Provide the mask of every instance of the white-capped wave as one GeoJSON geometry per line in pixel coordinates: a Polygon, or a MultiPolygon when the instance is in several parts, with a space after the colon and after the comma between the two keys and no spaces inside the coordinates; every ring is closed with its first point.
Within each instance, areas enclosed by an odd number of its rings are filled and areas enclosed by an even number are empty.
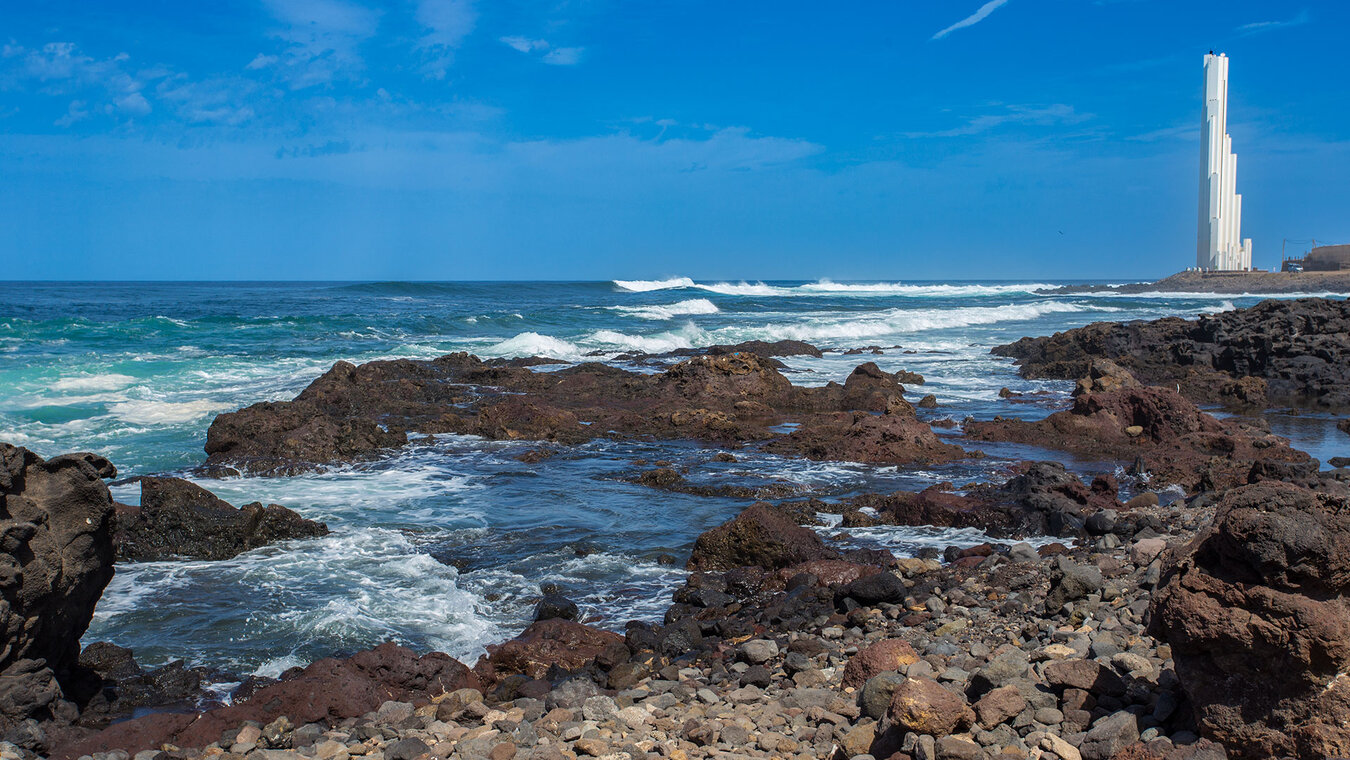
{"type": "Polygon", "coordinates": [[[678,277],[661,280],[612,280],[614,285],[623,290],[633,292],[645,292],[670,289],[691,288],[695,286],[691,278],[683,277],[678,277]]]}
{"type": "Polygon", "coordinates": [[[776,341],[785,339],[808,341],[861,339],[1004,322],[1033,320],[1048,314],[1105,311],[1116,310],[1054,301],[1041,301],[1033,303],[995,306],[964,307],[953,309],[892,309],[857,317],[808,318],[753,327],[733,326],[711,331],[715,343],[734,343],[750,340],[776,341]]]}
{"type": "Polygon", "coordinates": [[[85,374],[60,378],[50,385],[50,390],[61,391],[108,391],[122,389],[136,382],[136,378],[127,375],[114,373],[105,374],[85,374]]]}
{"type": "Polygon", "coordinates": [[[679,316],[702,315],[719,313],[718,307],[707,299],[690,299],[667,305],[657,305],[636,307],[622,306],[612,306],[607,308],[628,316],[651,320],[668,320],[679,316]]]}
{"type": "Polygon", "coordinates": [[[697,284],[693,286],[699,289],[719,294],[739,296],[768,296],[791,295],[794,289],[767,285],[763,283],[731,283],[724,282],[712,284],[697,284]]]}
{"type": "Polygon", "coordinates": [[[170,425],[190,422],[228,406],[216,401],[206,400],[179,402],[148,400],[128,400],[112,404],[108,411],[115,417],[125,422],[143,425],[170,425]]]}
{"type": "Polygon", "coordinates": [[[592,333],[585,338],[587,343],[596,344],[600,350],[618,349],[624,351],[638,351],[648,353],[662,353],[680,349],[690,348],[704,342],[696,339],[705,333],[701,330],[688,328],[678,331],[660,333],[648,336],[632,335],[611,330],[603,330],[592,333]]]}
{"type": "Polygon", "coordinates": [[[562,339],[533,332],[524,332],[484,349],[482,353],[488,356],[513,358],[538,356],[562,359],[579,359],[583,353],[575,344],[562,339]]]}
{"type": "Polygon", "coordinates": [[[900,283],[836,283],[826,278],[813,283],[803,284],[799,289],[805,292],[830,295],[853,294],[875,294],[923,297],[928,296],[954,297],[971,296],[986,296],[1021,293],[1033,294],[1058,287],[1047,283],[1024,283],[989,285],[962,285],[934,284],[916,285],[900,283]]]}

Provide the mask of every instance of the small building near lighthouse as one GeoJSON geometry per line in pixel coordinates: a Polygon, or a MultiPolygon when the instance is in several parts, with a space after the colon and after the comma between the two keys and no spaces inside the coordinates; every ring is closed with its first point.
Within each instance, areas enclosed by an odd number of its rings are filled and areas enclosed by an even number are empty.
{"type": "Polygon", "coordinates": [[[1210,52],[1204,58],[1205,88],[1201,136],[1201,155],[1197,252],[1197,267],[1204,271],[1246,271],[1252,268],[1251,239],[1241,239],[1242,196],[1236,192],[1236,174],[1237,162],[1227,130],[1228,78],[1228,60],[1227,55],[1210,52]]]}

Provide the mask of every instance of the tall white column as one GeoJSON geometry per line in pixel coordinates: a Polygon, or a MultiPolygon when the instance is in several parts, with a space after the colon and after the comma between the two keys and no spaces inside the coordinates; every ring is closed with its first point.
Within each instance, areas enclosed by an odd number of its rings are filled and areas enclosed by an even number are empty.
{"type": "Polygon", "coordinates": [[[1211,53],[1205,56],[1205,96],[1201,134],[1202,145],[1197,236],[1197,267],[1208,270],[1238,270],[1251,268],[1249,243],[1244,244],[1241,235],[1241,196],[1236,193],[1236,159],[1227,130],[1228,63],[1227,55],[1211,53]]]}

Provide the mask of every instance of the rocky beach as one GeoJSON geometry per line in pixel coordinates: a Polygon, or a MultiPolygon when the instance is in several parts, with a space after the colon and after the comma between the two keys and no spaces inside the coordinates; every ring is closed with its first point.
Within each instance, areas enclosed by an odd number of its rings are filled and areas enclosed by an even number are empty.
{"type": "Polygon", "coordinates": [[[589,360],[542,356],[482,359],[463,351],[434,358],[335,363],[290,400],[265,401],[213,416],[196,463],[175,474],[120,476],[118,463],[96,452],[43,457],[22,446],[1,445],[0,504],[5,511],[5,655],[0,661],[0,756],[109,760],[343,758],[828,758],[832,760],[1322,758],[1350,754],[1350,565],[1350,470],[1324,464],[1272,430],[1266,411],[1296,409],[1324,417],[1349,452],[1345,373],[1350,369],[1350,305],[1340,299],[1297,298],[1186,318],[1094,323],[991,347],[1034,384],[997,394],[1009,416],[955,417],[927,392],[942,380],[884,362],[886,347],[820,347],[800,340],[756,341],[589,360]],[[84,635],[127,569],[221,562],[330,539],[333,528],[278,504],[231,504],[198,483],[263,483],[385,460],[438,434],[506,443],[521,466],[541,466],[601,441],[691,442],[702,455],[679,462],[630,459],[613,478],[653,497],[729,501],[737,511],[658,564],[685,568],[658,613],[607,623],[573,598],[576,589],[537,579],[526,624],[469,659],[391,642],[293,665],[274,675],[231,673],[206,663],[138,664],[134,650],[84,635]],[[842,495],[801,481],[707,481],[705,473],[762,454],[779,460],[907,469],[983,466],[975,478],[914,488],[865,488],[842,495]],[[891,549],[857,539],[889,530],[974,531],[978,539],[891,549]],[[823,359],[833,350],[850,369],[823,385],[794,384],[791,358],[823,359]],[[1042,378],[1075,381],[1071,394],[1041,400],[1042,378]],[[1001,453],[1007,445],[1049,456],[1030,460],[1001,453]],[[135,487],[137,505],[116,500],[135,487]]]}

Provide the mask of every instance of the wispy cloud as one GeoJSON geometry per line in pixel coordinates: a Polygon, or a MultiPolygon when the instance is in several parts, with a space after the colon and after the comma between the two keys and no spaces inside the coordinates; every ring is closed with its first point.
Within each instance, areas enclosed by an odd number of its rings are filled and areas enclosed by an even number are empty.
{"type": "Polygon", "coordinates": [[[265,4],[283,26],[275,33],[285,44],[285,48],[279,56],[259,55],[248,66],[253,69],[273,69],[293,90],[328,84],[339,78],[354,78],[364,65],[359,50],[360,45],[375,34],[380,20],[380,12],[364,6],[342,0],[265,0],[265,4]]]}
{"type": "Polygon", "coordinates": [[[907,132],[904,137],[952,137],[979,134],[1006,125],[1019,125],[1048,126],[1066,124],[1078,124],[1090,119],[1091,115],[1077,112],[1071,104],[1052,104],[1047,106],[1009,105],[1003,112],[983,115],[973,118],[964,125],[950,129],[930,132],[907,132]]]}
{"type": "Polygon", "coordinates": [[[986,18],[996,10],[1006,4],[1009,0],[990,0],[971,15],[934,34],[932,39],[936,40],[944,38],[955,31],[975,25],[986,18]]]}
{"type": "Polygon", "coordinates": [[[427,31],[417,45],[428,59],[422,72],[433,78],[443,78],[454,57],[454,52],[474,29],[477,21],[477,13],[472,0],[417,0],[415,19],[427,31]]]}
{"type": "Polygon", "coordinates": [[[1299,26],[1308,23],[1311,19],[1308,9],[1303,9],[1291,19],[1285,20],[1265,21],[1249,23],[1237,27],[1236,31],[1244,36],[1291,27],[1299,26]]]}
{"type": "Polygon", "coordinates": [[[580,46],[564,47],[556,47],[546,40],[519,36],[505,36],[498,39],[503,43],[519,52],[536,56],[544,63],[552,65],[571,66],[579,63],[586,48],[580,46]]]}
{"type": "Polygon", "coordinates": [[[126,119],[148,115],[153,109],[143,92],[147,85],[168,73],[160,68],[136,70],[129,55],[121,53],[109,58],[98,58],[85,54],[76,44],[69,42],[51,42],[37,49],[27,49],[15,43],[6,44],[0,54],[7,63],[0,67],[0,85],[19,89],[30,83],[38,85],[47,95],[79,95],[70,103],[66,114],[56,121],[56,125],[66,127],[100,112],[115,118],[126,119]]]}

